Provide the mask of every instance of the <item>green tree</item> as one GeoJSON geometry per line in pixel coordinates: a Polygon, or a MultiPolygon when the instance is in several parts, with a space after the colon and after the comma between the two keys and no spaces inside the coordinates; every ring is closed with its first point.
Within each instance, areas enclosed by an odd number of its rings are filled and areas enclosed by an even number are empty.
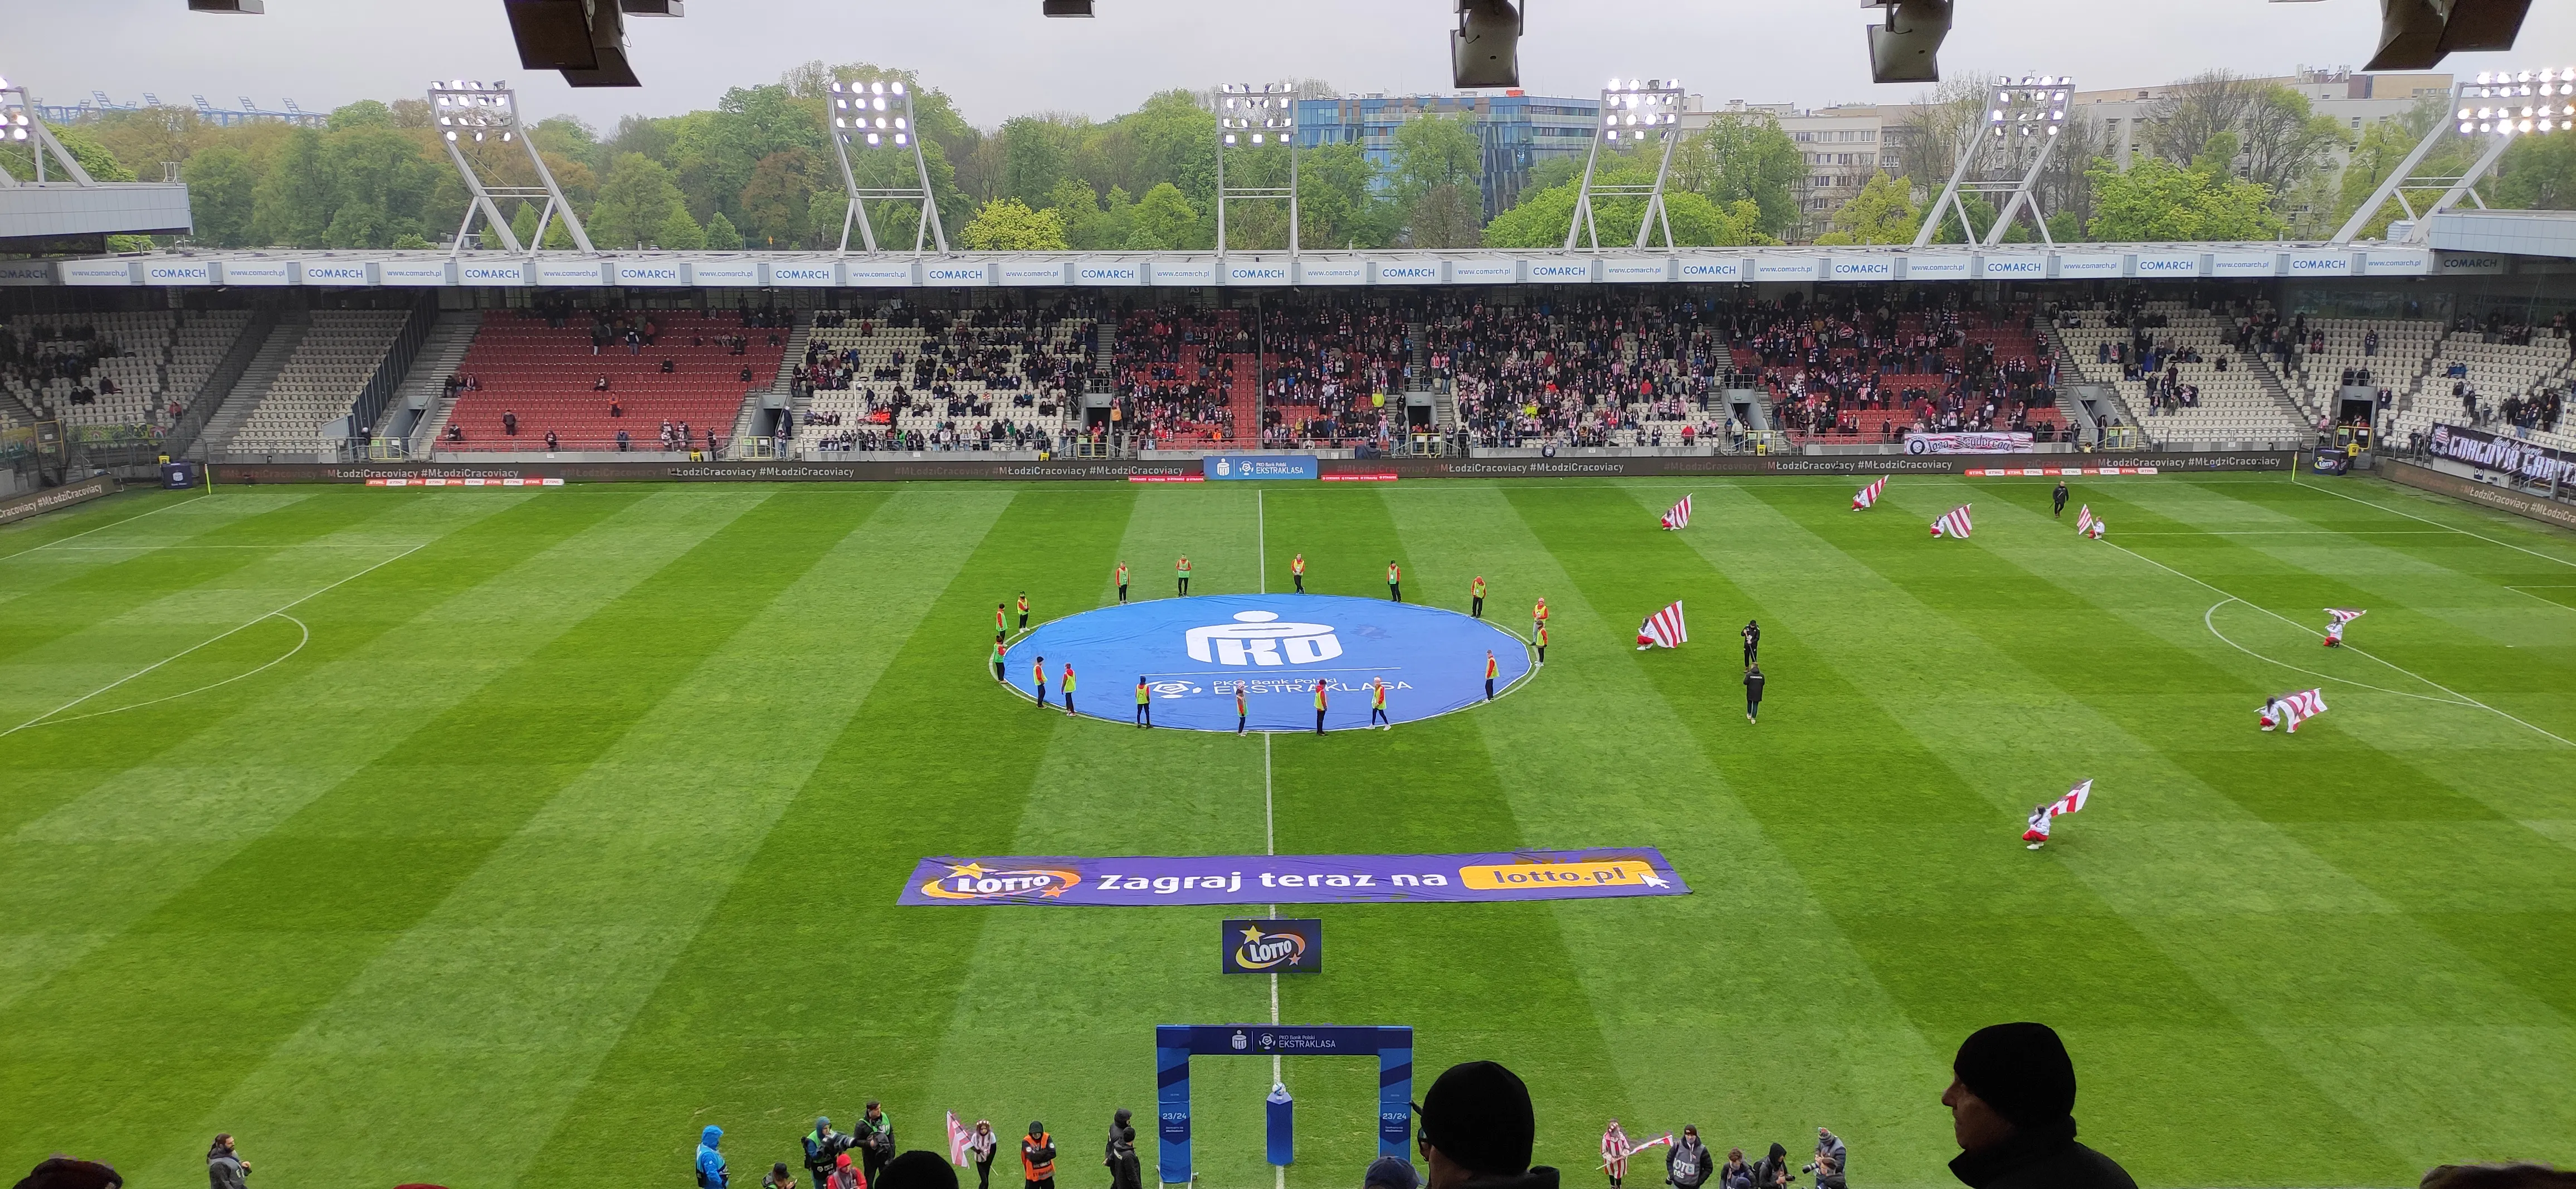
{"type": "Polygon", "coordinates": [[[537,203],[522,201],[510,221],[512,232],[523,249],[534,248],[539,210],[537,203]]]}
{"type": "Polygon", "coordinates": [[[256,244],[253,228],[256,209],[257,169],[248,154],[231,145],[219,145],[189,157],[181,173],[188,186],[196,241],[219,247],[247,247],[256,244]]]}
{"type": "Polygon", "coordinates": [[[2188,168],[2157,157],[2143,158],[2123,174],[2107,160],[2098,160],[2091,172],[2098,205],[2087,232],[2097,241],[2148,242],[2269,239],[2283,228],[2281,217],[2271,209],[2269,187],[2231,177],[2213,167],[2213,155],[2188,168]]]}
{"type": "Polygon", "coordinates": [[[1841,206],[1831,217],[1831,230],[1815,239],[1819,245],[1911,244],[1922,222],[1921,212],[1912,201],[1907,185],[1882,171],[1875,173],[1861,191],[1841,206]]]}
{"type": "Polygon", "coordinates": [[[673,251],[695,251],[709,246],[706,232],[689,216],[685,206],[675,202],[667,212],[663,221],[652,237],[657,248],[673,251]]]}
{"type": "Polygon", "coordinates": [[[2519,138],[2500,160],[2500,174],[2493,188],[2499,205],[2513,208],[2559,210],[2576,209],[2576,129],[2519,138]]]}
{"type": "Polygon", "coordinates": [[[739,207],[749,221],[751,240],[765,248],[791,247],[804,237],[814,182],[809,175],[810,160],[804,150],[791,148],[760,158],[740,194],[739,207]]]}
{"type": "MultiPolygon", "coordinates": [[[[2350,218],[2431,129],[2450,120],[2450,108],[2447,96],[2429,98],[2395,116],[2368,125],[2340,174],[2337,222],[2350,218]]],[[[2438,141],[2414,172],[2419,177],[2455,177],[2465,172],[2479,150],[2473,142],[2448,135],[2438,141]]],[[[2359,233],[2358,238],[2382,238],[2389,223],[2406,215],[2398,203],[2393,201],[2385,205],[2359,233]]],[[[2410,198],[2430,199],[2431,194],[2410,194],[2410,198]]]]}
{"type": "Polygon", "coordinates": [[[1761,212],[1761,228],[1766,234],[1781,235],[1797,224],[1801,214],[1794,189],[1805,171],[1804,155],[1770,112],[1724,113],[1714,117],[1708,127],[1675,147],[1672,183],[1703,196],[1722,207],[1743,199],[1753,201],[1761,212]]]}
{"type": "Polygon", "coordinates": [[[685,213],[685,203],[664,165],[639,153],[626,153],[618,158],[601,185],[599,196],[587,220],[587,231],[595,244],[605,249],[621,248],[653,240],[675,210],[685,213]]]}
{"type": "Polygon", "coordinates": [[[1135,203],[1123,188],[1113,187],[1105,201],[1078,178],[1066,177],[1058,180],[1051,192],[1045,209],[1055,212],[1064,221],[1067,242],[1073,248],[1085,250],[1116,250],[1124,247],[1129,236],[1135,203]]]}
{"type": "Polygon", "coordinates": [[[324,163],[323,134],[310,128],[296,128],[271,159],[255,191],[254,241],[260,244],[295,247],[319,247],[334,214],[332,187],[324,163]]]}
{"type": "Polygon", "coordinates": [[[708,218],[705,230],[705,247],[710,250],[723,251],[740,251],[744,246],[743,239],[734,224],[719,210],[708,218]]]}
{"type": "MultiPolygon", "coordinates": [[[[1747,197],[1722,206],[1692,191],[1667,189],[1664,213],[1676,246],[1739,246],[1778,243],[1760,229],[1760,206],[1747,197]]],[[[1524,190],[1519,202],[1486,226],[1483,239],[1487,246],[1515,248],[1561,248],[1575,214],[1580,177],[1542,189],[1524,190]]],[[[1643,197],[1595,198],[1592,222],[1604,247],[1633,243],[1646,210],[1643,197]]],[[[1615,168],[1595,171],[1595,184],[1618,185],[1651,183],[1652,169],[1624,161],[1615,168]]],[[[1653,230],[1649,241],[1661,246],[1663,228],[1659,223],[1653,230]]],[[[1588,231],[1578,242],[1589,244],[1593,239],[1588,231]]]]}
{"type": "Polygon", "coordinates": [[[347,104],[333,110],[326,118],[326,126],[329,131],[336,132],[359,128],[389,128],[394,126],[393,112],[389,106],[377,100],[367,99],[347,104]]]}
{"type": "Polygon", "coordinates": [[[1000,131],[1001,173],[998,190],[1001,196],[1013,198],[1032,208],[1042,207],[1049,201],[1057,182],[1064,178],[1071,153],[1080,136],[1079,129],[1043,116],[1023,116],[1004,121],[1000,131]]]}
{"type": "Polygon", "coordinates": [[[1173,182],[1162,182],[1150,189],[1138,203],[1130,218],[1130,237],[1124,247],[1128,250],[1172,250],[1205,247],[1209,241],[1198,210],[1173,182]]]}
{"type": "Polygon", "coordinates": [[[1399,124],[1393,136],[1391,178],[1395,192],[1408,203],[1441,186],[1473,186],[1482,176],[1483,145],[1467,116],[1423,115],[1399,124]]]}
{"type": "Polygon", "coordinates": [[[959,240],[966,249],[981,251],[1030,251],[1063,250],[1069,247],[1064,219],[1057,210],[1034,210],[1016,198],[1003,198],[987,203],[960,232],[959,240]]]}

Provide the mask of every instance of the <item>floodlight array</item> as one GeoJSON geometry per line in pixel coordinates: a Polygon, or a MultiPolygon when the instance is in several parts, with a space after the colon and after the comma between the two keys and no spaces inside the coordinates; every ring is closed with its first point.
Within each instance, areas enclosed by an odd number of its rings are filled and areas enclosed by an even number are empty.
{"type": "Polygon", "coordinates": [[[434,81],[430,91],[435,121],[447,141],[455,142],[468,137],[479,142],[496,133],[503,143],[514,140],[518,125],[514,94],[501,82],[486,84],[479,80],[458,79],[447,81],[434,81]]]}
{"type": "MultiPolygon", "coordinates": [[[[19,108],[14,113],[4,108],[0,108],[0,140],[24,142],[30,140],[32,123],[26,108],[24,93],[19,91],[19,108]]],[[[4,77],[0,77],[0,95],[17,90],[4,77]]]]}
{"type": "Polygon", "coordinates": [[[1222,145],[1232,147],[1245,142],[1255,147],[1267,144],[1285,145],[1291,143],[1296,127],[1296,99],[1293,86],[1279,83],[1258,84],[1225,84],[1219,89],[1218,116],[1222,145]]]}
{"type": "Polygon", "coordinates": [[[2560,70],[2480,72],[2473,83],[2462,84],[2458,91],[2457,131],[2462,135],[2483,134],[2502,136],[2576,129],[2576,66],[2560,70]],[[2502,101],[2471,105],[2470,100],[2502,101]]]}
{"type": "Polygon", "coordinates": [[[906,147],[912,145],[911,102],[902,81],[866,83],[831,83],[834,126],[843,144],[906,147]]]}
{"type": "Polygon", "coordinates": [[[1987,122],[1992,137],[2000,139],[2017,134],[2024,137],[2055,136],[2061,134],[2068,116],[2075,82],[2071,77],[2040,75],[2003,80],[1990,91],[1987,122]]]}
{"type": "Polygon", "coordinates": [[[1601,92],[1601,128],[1604,139],[1640,141],[1673,129],[1678,125],[1685,94],[1678,80],[1612,78],[1601,92]]]}

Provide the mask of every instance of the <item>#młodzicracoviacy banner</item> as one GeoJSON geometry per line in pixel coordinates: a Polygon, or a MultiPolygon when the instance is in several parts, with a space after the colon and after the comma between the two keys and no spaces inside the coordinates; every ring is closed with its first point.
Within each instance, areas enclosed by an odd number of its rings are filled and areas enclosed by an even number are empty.
{"type": "Polygon", "coordinates": [[[902,905],[1037,904],[1112,906],[1362,902],[1476,902],[1683,895],[1690,891],[1656,848],[1598,848],[1442,855],[1145,857],[1093,858],[1047,857],[929,858],[920,862],[898,899],[902,905]]]}

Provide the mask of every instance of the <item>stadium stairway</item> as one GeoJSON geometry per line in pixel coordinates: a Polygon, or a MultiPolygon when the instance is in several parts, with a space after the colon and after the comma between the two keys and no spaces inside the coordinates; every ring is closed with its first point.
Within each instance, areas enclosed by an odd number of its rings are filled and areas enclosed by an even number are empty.
{"type": "Polygon", "coordinates": [[[295,310],[283,314],[262,343],[216,413],[207,422],[200,440],[206,445],[202,456],[211,458],[226,453],[242,424],[267,396],[314,323],[309,311],[295,310]]]}
{"type": "Polygon", "coordinates": [[[2260,381],[2263,390],[2279,404],[2288,418],[2305,425],[2315,425],[2316,416],[2290,390],[2276,370],[2271,361],[2258,352],[2237,347],[2237,355],[2240,365],[2251,368],[2260,381]]]}
{"type": "Polygon", "coordinates": [[[456,374],[482,324],[478,311],[440,311],[405,375],[371,431],[374,438],[404,440],[408,451],[416,451],[427,439],[423,432],[434,421],[443,420],[447,394],[445,380],[456,374]]]}

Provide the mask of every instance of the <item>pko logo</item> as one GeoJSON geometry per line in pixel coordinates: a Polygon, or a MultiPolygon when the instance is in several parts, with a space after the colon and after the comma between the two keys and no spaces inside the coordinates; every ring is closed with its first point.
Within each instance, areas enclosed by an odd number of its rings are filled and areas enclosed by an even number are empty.
{"type": "Polygon", "coordinates": [[[1253,610],[1236,613],[1233,623],[1191,628],[1185,634],[1188,655],[1196,661],[1231,666],[1273,666],[1319,663],[1341,656],[1343,650],[1330,625],[1278,621],[1276,612],[1253,610]]]}

